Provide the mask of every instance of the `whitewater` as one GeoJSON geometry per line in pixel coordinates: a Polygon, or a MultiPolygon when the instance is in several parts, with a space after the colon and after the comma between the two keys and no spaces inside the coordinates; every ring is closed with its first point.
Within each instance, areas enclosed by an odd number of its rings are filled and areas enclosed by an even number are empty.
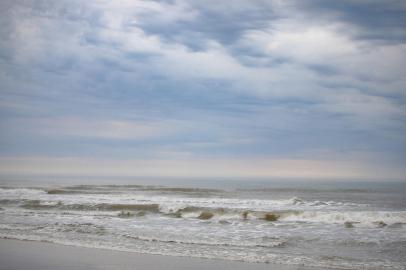
{"type": "Polygon", "coordinates": [[[406,208],[405,189],[391,186],[372,188],[367,185],[355,188],[334,186],[318,188],[294,187],[274,187],[268,184],[258,188],[240,186],[232,188],[176,186],[165,185],[70,185],[16,186],[5,184],[0,186],[0,238],[51,242],[67,245],[118,250],[143,253],[234,260],[256,263],[272,263],[338,269],[406,269],[406,208]]]}

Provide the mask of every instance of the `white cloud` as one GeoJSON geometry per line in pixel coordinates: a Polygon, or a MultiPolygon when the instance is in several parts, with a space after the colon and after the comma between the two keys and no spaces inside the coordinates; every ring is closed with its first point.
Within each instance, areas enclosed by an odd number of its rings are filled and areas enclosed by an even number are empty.
{"type": "Polygon", "coordinates": [[[241,39],[241,44],[253,47],[273,57],[286,57],[298,62],[307,63],[333,62],[338,59],[359,52],[356,44],[348,38],[336,32],[335,27],[331,26],[326,27],[318,26],[320,27],[312,26],[304,27],[296,24],[296,22],[291,25],[285,25],[284,22],[273,22],[269,29],[261,30],[255,30],[247,31],[241,39]]]}

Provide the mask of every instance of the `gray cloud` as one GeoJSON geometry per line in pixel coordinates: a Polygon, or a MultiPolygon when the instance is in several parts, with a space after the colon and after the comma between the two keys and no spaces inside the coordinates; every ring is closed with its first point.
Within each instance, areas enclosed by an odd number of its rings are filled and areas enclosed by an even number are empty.
{"type": "Polygon", "coordinates": [[[119,3],[108,1],[73,2],[69,1],[2,1],[0,36],[0,124],[3,131],[0,135],[0,155],[39,155],[72,156],[77,152],[82,156],[111,155],[118,158],[154,158],[173,155],[204,158],[266,157],[301,158],[318,157],[343,159],[347,155],[366,158],[381,156],[388,160],[399,162],[404,158],[406,143],[401,135],[406,130],[405,55],[403,5],[399,2],[386,3],[357,1],[334,3],[311,1],[238,1],[228,2],[202,1],[131,1],[119,3]],[[171,133],[138,136],[139,123],[171,123],[171,133]],[[109,123],[127,123],[127,128],[120,126],[122,133],[99,132],[99,136],[91,132],[107,127],[109,123]],[[71,121],[83,117],[90,123],[88,128],[81,122],[71,121]]]}
{"type": "Polygon", "coordinates": [[[161,20],[162,14],[158,13],[141,13],[140,22],[137,24],[146,32],[152,34],[156,34],[171,42],[180,42],[187,45],[192,49],[200,50],[204,49],[205,43],[208,39],[214,40],[225,45],[231,45],[238,40],[243,32],[247,30],[262,28],[266,26],[270,20],[278,16],[273,10],[273,5],[272,1],[237,1],[229,2],[207,1],[177,1],[172,3],[172,6],[181,6],[185,8],[184,12],[194,14],[186,20],[181,18],[171,21],[161,20]]]}
{"type": "Polygon", "coordinates": [[[336,21],[346,24],[347,28],[343,30],[343,34],[349,34],[358,39],[364,39],[384,43],[392,43],[397,44],[404,43],[406,39],[406,22],[404,19],[406,15],[406,6],[404,1],[393,0],[387,1],[370,1],[356,0],[334,1],[323,1],[316,0],[312,1],[296,1],[298,10],[307,12],[309,17],[315,18],[325,23],[330,23],[336,21]]]}

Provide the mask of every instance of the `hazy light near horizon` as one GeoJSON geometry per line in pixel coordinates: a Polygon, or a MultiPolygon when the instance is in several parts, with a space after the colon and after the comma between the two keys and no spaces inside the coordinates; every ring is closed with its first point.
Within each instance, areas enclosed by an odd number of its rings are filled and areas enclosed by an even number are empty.
{"type": "Polygon", "coordinates": [[[381,168],[372,167],[368,164],[355,161],[338,161],[271,159],[195,159],[191,160],[183,159],[170,160],[166,159],[160,160],[128,160],[64,158],[6,158],[0,159],[0,175],[12,175],[22,177],[28,181],[31,176],[34,180],[41,176],[48,177],[87,177],[91,176],[108,177],[133,177],[138,178],[142,177],[197,178],[203,179],[228,178],[232,179],[251,178],[265,178],[271,180],[275,179],[316,180],[378,180],[391,181],[402,180],[406,170],[400,173],[389,170],[384,172],[381,168]]]}
{"type": "Polygon", "coordinates": [[[406,63],[406,5],[401,1],[257,1],[104,1],[40,1],[4,0],[0,5],[0,174],[26,174],[117,175],[209,177],[288,177],[406,179],[406,63]]]}

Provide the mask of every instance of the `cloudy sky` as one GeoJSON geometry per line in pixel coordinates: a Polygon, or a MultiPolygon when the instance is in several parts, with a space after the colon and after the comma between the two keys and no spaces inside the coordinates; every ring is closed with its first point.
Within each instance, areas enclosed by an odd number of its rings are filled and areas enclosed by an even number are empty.
{"type": "Polygon", "coordinates": [[[0,174],[39,174],[213,177],[282,177],[370,179],[406,179],[406,1],[355,0],[351,1],[289,0],[180,1],[96,0],[89,1],[1,0],[0,5],[0,174]]]}

